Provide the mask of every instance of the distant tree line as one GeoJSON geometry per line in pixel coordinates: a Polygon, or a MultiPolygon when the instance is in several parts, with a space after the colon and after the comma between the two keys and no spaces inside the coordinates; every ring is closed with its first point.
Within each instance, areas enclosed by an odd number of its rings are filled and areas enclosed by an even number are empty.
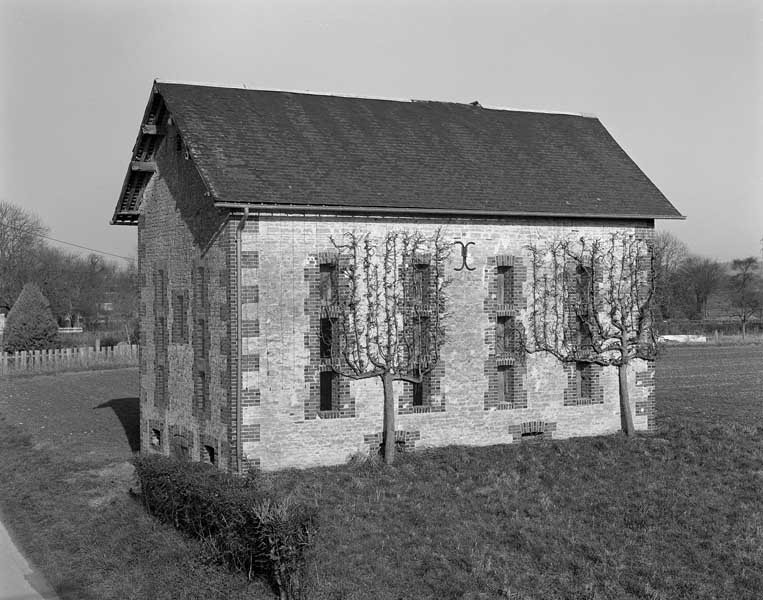
{"type": "Polygon", "coordinates": [[[656,232],[654,244],[655,290],[654,309],[657,317],[666,320],[678,319],[705,320],[709,318],[710,299],[716,298],[716,317],[736,320],[744,336],[750,322],[760,322],[763,305],[763,278],[759,259],[753,256],[735,259],[728,263],[691,254],[686,244],[670,233],[656,232]]]}
{"type": "Polygon", "coordinates": [[[60,327],[82,325],[85,329],[128,328],[131,335],[136,326],[137,308],[137,271],[135,262],[116,263],[94,252],[84,257],[48,244],[45,238],[49,229],[38,216],[11,203],[0,201],[0,312],[9,314],[26,284],[34,284],[48,302],[52,316],[60,327]]]}

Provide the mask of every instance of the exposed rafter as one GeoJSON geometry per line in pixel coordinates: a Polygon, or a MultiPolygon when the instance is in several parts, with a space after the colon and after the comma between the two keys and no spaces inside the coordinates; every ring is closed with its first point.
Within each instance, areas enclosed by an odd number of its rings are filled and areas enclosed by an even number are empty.
{"type": "Polygon", "coordinates": [[[168,116],[168,112],[164,102],[155,87],[146,109],[140,130],[133,149],[133,154],[122,187],[119,201],[111,221],[112,224],[136,225],[138,221],[139,210],[144,190],[153,175],[156,171],[155,154],[166,132],[166,123],[168,116]]]}

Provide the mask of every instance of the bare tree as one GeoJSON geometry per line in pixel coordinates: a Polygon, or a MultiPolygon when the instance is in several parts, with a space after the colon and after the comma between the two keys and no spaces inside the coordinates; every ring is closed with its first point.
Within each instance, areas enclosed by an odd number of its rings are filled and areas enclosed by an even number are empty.
{"type": "Polygon", "coordinates": [[[379,240],[367,234],[346,233],[340,241],[331,239],[337,252],[337,274],[331,281],[330,301],[322,309],[331,322],[331,330],[322,332],[322,345],[330,347],[330,367],[339,375],[357,379],[378,377],[382,381],[384,406],[383,434],[384,462],[393,463],[395,450],[395,411],[393,389],[393,381],[421,383],[438,362],[445,333],[445,292],[447,281],[443,270],[451,248],[438,231],[428,238],[417,232],[391,231],[379,240]]]}
{"type": "Polygon", "coordinates": [[[733,260],[731,266],[733,273],[730,279],[731,303],[735,310],[735,314],[740,320],[743,340],[746,336],[746,329],[747,323],[763,303],[763,287],[758,270],[758,262],[756,257],[751,256],[746,258],[733,260]]]}
{"type": "Polygon", "coordinates": [[[654,236],[653,247],[654,265],[655,309],[659,309],[659,315],[663,318],[671,318],[675,316],[677,311],[681,310],[685,294],[680,285],[679,276],[682,267],[689,254],[687,245],[671,233],[663,231],[657,231],[654,236]]]}
{"type": "Polygon", "coordinates": [[[43,245],[41,235],[45,235],[48,229],[37,216],[9,202],[0,201],[0,307],[9,310],[29,277],[29,271],[33,267],[35,254],[43,245]]]}
{"type": "Polygon", "coordinates": [[[652,324],[651,304],[654,293],[654,282],[651,244],[633,235],[613,234],[608,239],[552,241],[544,247],[532,246],[532,308],[529,315],[530,326],[524,345],[528,352],[548,352],[563,362],[578,362],[618,367],[619,395],[622,429],[628,436],[634,432],[633,417],[630,409],[627,367],[633,359],[651,360],[655,357],[656,346],[652,324]]]}
{"type": "Polygon", "coordinates": [[[724,280],[724,273],[723,268],[719,262],[715,260],[696,256],[689,256],[684,262],[680,272],[681,284],[691,296],[692,304],[689,315],[696,318],[707,318],[707,304],[709,296],[715,291],[720,288],[724,280]]]}

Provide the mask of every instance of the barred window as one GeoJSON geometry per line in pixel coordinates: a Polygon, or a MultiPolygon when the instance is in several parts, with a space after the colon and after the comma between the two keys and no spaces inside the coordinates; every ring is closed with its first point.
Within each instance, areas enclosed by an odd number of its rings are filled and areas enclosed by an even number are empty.
{"type": "Polygon", "coordinates": [[[184,292],[174,292],[172,299],[172,309],[173,313],[172,330],[172,343],[188,343],[186,297],[184,292]]]}
{"type": "Polygon", "coordinates": [[[590,398],[592,395],[592,382],[593,376],[591,363],[579,361],[575,363],[576,377],[576,390],[578,398],[590,398]]]}
{"type": "Polygon", "coordinates": [[[319,411],[333,411],[335,403],[334,401],[337,396],[336,391],[338,375],[334,371],[329,371],[320,372],[320,402],[319,411]]]}
{"type": "Polygon", "coordinates": [[[322,304],[327,304],[336,299],[335,297],[337,282],[337,276],[338,272],[336,263],[322,263],[320,266],[320,299],[322,304]]]}
{"type": "Polygon", "coordinates": [[[425,307],[429,301],[429,296],[430,276],[431,270],[429,264],[419,264],[414,265],[413,274],[413,299],[414,303],[425,307]]]}
{"type": "Polygon", "coordinates": [[[331,359],[334,342],[333,337],[333,326],[330,318],[321,318],[320,323],[320,359],[331,359]]]}
{"type": "Polygon", "coordinates": [[[496,355],[510,354],[515,351],[515,317],[497,317],[496,326],[496,355]]]}
{"type": "Polygon", "coordinates": [[[499,374],[499,403],[513,403],[515,394],[514,390],[515,386],[515,378],[516,374],[514,365],[508,365],[504,366],[500,366],[498,370],[499,374]]]}
{"type": "Polygon", "coordinates": [[[514,274],[514,270],[513,266],[497,266],[497,304],[513,305],[514,274]]]}

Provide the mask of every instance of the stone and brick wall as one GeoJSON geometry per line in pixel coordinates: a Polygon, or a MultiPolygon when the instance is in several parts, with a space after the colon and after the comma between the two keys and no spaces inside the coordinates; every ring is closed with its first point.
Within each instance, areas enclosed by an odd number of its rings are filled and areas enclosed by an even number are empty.
{"type": "Polygon", "coordinates": [[[229,356],[231,345],[230,317],[232,304],[229,292],[229,275],[233,270],[228,252],[235,235],[235,223],[229,221],[227,212],[214,209],[195,168],[186,153],[175,127],[170,124],[163,142],[156,152],[157,171],[146,190],[138,230],[141,333],[140,379],[141,449],[145,452],[161,452],[214,463],[223,468],[230,467],[231,367],[229,356]]]}
{"type": "MultiPolygon", "coordinates": [[[[396,382],[397,409],[396,440],[407,449],[457,444],[485,445],[539,437],[553,438],[612,433],[620,429],[617,369],[593,366],[582,397],[573,365],[563,365],[547,354],[515,355],[495,339],[499,326],[511,325],[520,335],[526,324],[528,288],[526,245],[561,236],[603,236],[616,229],[651,236],[651,221],[594,221],[517,218],[504,220],[286,215],[262,214],[250,216],[242,235],[242,255],[257,256],[242,268],[241,277],[258,290],[241,304],[243,318],[252,324],[252,334],[240,338],[251,358],[244,358],[243,386],[257,401],[244,406],[242,447],[246,462],[264,469],[342,463],[354,454],[378,450],[382,420],[382,384],[375,379],[358,381],[342,378],[337,408],[324,414],[319,410],[320,336],[321,304],[316,296],[321,260],[331,246],[329,239],[350,230],[380,236],[392,229],[417,229],[426,234],[441,226],[452,241],[470,242],[467,264],[475,270],[455,270],[461,263],[461,255],[455,252],[446,271],[452,279],[448,289],[450,319],[447,338],[429,395],[431,408],[411,407],[412,387],[409,383],[396,382]],[[499,277],[511,266],[511,287],[498,291],[499,277]],[[498,385],[504,368],[511,367],[510,385],[500,391],[498,385]]],[[[646,361],[634,361],[630,366],[631,396],[637,429],[653,428],[653,381],[646,361]]]]}
{"type": "MultiPolygon", "coordinates": [[[[531,218],[493,219],[382,217],[288,214],[252,214],[243,226],[239,256],[237,252],[237,218],[215,209],[172,124],[156,154],[157,172],[146,189],[139,226],[140,309],[143,342],[140,355],[142,451],[180,455],[242,472],[251,467],[267,469],[341,463],[355,454],[377,451],[383,418],[381,382],[375,379],[353,380],[337,375],[331,408],[320,406],[320,380],[328,365],[321,355],[320,330],[324,310],[319,293],[321,264],[331,261],[331,240],[350,230],[380,236],[393,229],[416,229],[427,235],[441,227],[447,240],[468,244],[468,268],[461,268],[462,255],[454,252],[446,269],[449,322],[440,362],[422,389],[427,400],[415,404],[412,384],[396,382],[396,441],[405,450],[453,444],[486,445],[540,437],[564,437],[611,433],[620,429],[616,368],[592,367],[582,380],[574,365],[563,365],[547,354],[522,354],[514,343],[527,327],[529,244],[566,236],[602,236],[616,230],[652,236],[651,221],[595,221],[531,218]]],[[[628,368],[636,429],[655,429],[653,365],[635,360],[628,368]]]]}

